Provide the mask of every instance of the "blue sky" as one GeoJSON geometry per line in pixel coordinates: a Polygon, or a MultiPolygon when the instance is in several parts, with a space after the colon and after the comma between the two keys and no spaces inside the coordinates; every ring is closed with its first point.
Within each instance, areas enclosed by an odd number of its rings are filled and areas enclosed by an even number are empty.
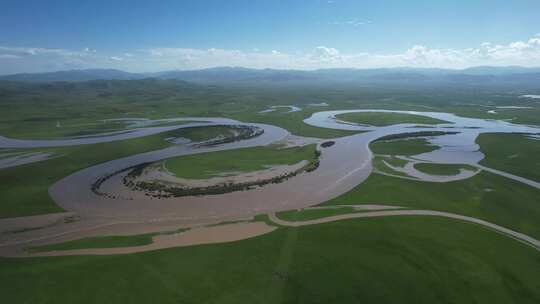
{"type": "Polygon", "coordinates": [[[439,0],[424,1],[416,0],[343,1],[339,0],[285,1],[164,1],[18,1],[2,0],[0,15],[0,73],[35,72],[74,68],[120,68],[132,71],[151,71],[167,69],[191,69],[225,65],[237,65],[260,68],[292,68],[309,69],[335,67],[372,67],[407,66],[460,68],[479,64],[500,65],[517,64],[531,66],[540,66],[540,1],[532,0],[492,1],[482,0],[459,1],[439,0]]]}

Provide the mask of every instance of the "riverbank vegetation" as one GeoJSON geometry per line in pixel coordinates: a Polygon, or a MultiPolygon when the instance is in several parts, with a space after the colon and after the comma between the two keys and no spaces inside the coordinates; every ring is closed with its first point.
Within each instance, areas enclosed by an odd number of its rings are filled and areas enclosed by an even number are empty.
{"type": "Polygon", "coordinates": [[[429,143],[426,139],[422,138],[416,138],[410,139],[404,138],[406,139],[382,140],[376,141],[371,143],[370,146],[371,151],[375,154],[388,155],[395,155],[410,156],[433,151],[438,149],[438,147],[429,143]]]}
{"type": "Polygon", "coordinates": [[[148,245],[152,243],[152,237],[157,234],[150,233],[146,234],[131,236],[114,236],[92,237],[75,240],[61,243],[38,246],[28,248],[27,251],[31,253],[54,251],[75,250],[80,249],[108,248],[129,247],[148,245]]]}
{"type": "Polygon", "coordinates": [[[139,234],[135,235],[117,236],[111,236],[89,237],[60,243],[37,246],[26,248],[29,253],[35,253],[53,251],[75,250],[80,249],[112,248],[125,247],[132,247],[148,245],[153,243],[153,236],[175,234],[186,231],[187,229],[182,228],[176,230],[139,234]]]}

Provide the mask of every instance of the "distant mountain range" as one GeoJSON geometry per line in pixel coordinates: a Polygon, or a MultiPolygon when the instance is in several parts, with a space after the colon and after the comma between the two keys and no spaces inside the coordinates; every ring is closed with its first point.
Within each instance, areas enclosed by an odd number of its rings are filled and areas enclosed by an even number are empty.
{"type": "Polygon", "coordinates": [[[95,80],[130,80],[150,78],[179,80],[205,84],[276,84],[280,85],[293,84],[346,83],[369,84],[471,84],[486,84],[490,85],[519,83],[524,84],[540,84],[540,68],[528,68],[516,66],[502,67],[475,67],[459,70],[427,68],[391,68],[369,69],[324,69],[308,71],[300,70],[256,69],[233,67],[222,67],[198,70],[180,71],[167,71],[155,73],[131,73],[119,70],[109,69],[97,69],[73,70],[43,73],[29,73],[0,76],[0,80],[32,82],[75,82],[95,80]]]}
{"type": "Polygon", "coordinates": [[[61,81],[68,82],[98,80],[128,80],[146,78],[141,74],[133,73],[112,69],[85,69],[83,70],[71,70],[42,73],[25,73],[0,76],[0,80],[22,81],[33,82],[57,82],[61,81]]]}

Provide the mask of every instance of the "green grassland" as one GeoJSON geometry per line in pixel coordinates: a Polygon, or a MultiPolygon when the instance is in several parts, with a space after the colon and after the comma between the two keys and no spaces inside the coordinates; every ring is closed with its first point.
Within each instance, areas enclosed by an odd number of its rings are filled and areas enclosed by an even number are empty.
{"type": "Polygon", "coordinates": [[[485,166],[504,171],[526,178],[531,179],[536,181],[540,181],[540,140],[535,140],[519,134],[480,134],[476,141],[480,146],[481,151],[485,154],[485,158],[480,163],[485,166]]]}
{"type": "Polygon", "coordinates": [[[414,114],[391,113],[377,112],[358,112],[356,113],[349,113],[337,115],[336,118],[349,122],[375,126],[387,126],[397,124],[409,123],[420,124],[433,124],[448,123],[448,122],[441,120],[414,114]]]}
{"type": "MultiPolygon", "coordinates": [[[[473,224],[433,217],[391,217],[385,218],[349,220],[296,228],[280,227],[270,234],[237,242],[168,249],[127,255],[52,257],[16,259],[0,258],[1,299],[7,303],[357,303],[540,303],[540,255],[527,245],[473,224]]],[[[145,79],[136,81],[95,81],[76,83],[37,84],[0,83],[0,135],[21,138],[44,138],[85,135],[123,129],[124,123],[102,123],[102,119],[136,117],[152,119],[195,116],[224,117],[279,126],[297,135],[331,138],[357,133],[306,126],[302,121],[316,111],[363,108],[446,112],[477,118],[513,119],[513,123],[540,124],[540,107],[532,101],[517,98],[523,92],[518,89],[465,87],[453,88],[352,86],[242,87],[201,86],[178,81],[145,79]],[[303,111],[290,113],[279,111],[263,115],[257,113],[270,105],[297,104],[303,111]],[[498,105],[520,105],[534,108],[499,110],[495,116],[486,112],[498,105]],[[309,107],[310,103],[328,102],[330,107],[309,107]]],[[[468,179],[447,183],[428,183],[373,174],[363,183],[324,205],[383,204],[451,212],[476,217],[540,238],[540,190],[485,172],[468,179]]],[[[56,152],[58,158],[0,170],[0,218],[48,213],[61,211],[48,195],[48,187],[69,174],[98,163],[169,146],[167,137],[186,137],[196,141],[209,139],[227,131],[217,127],[206,131],[188,129],[123,141],[83,146],[28,150],[56,152]]],[[[539,181],[537,142],[515,135],[490,135],[480,135],[478,142],[486,156],[482,164],[539,181]]],[[[313,150],[279,152],[266,147],[252,154],[239,150],[197,156],[208,161],[215,161],[219,171],[253,170],[267,164],[287,163],[303,159],[313,150]],[[240,168],[220,167],[232,161],[221,154],[230,152],[251,162],[233,162],[240,168]]],[[[141,245],[149,243],[148,234],[129,237],[99,237],[52,245],[34,250],[57,250],[141,245]]],[[[435,150],[424,138],[374,142],[370,146],[374,153],[388,155],[413,155],[435,150]]],[[[350,206],[338,209],[279,212],[279,218],[298,221],[351,212],[350,206]]],[[[393,117],[377,115],[361,122],[374,124],[427,123],[422,116],[393,117]]],[[[390,163],[400,165],[403,161],[390,159],[390,163]]],[[[183,175],[185,166],[179,163],[178,169],[183,175]]],[[[201,160],[200,169],[209,166],[201,160]]],[[[423,170],[448,170],[437,167],[423,170]]]]}
{"type": "Polygon", "coordinates": [[[327,110],[326,108],[309,108],[298,112],[283,113],[279,112],[275,114],[271,115],[246,112],[233,114],[232,118],[244,121],[269,124],[278,126],[288,130],[289,131],[294,134],[308,137],[327,138],[333,138],[351,135],[361,133],[357,131],[338,130],[315,127],[306,124],[302,121],[309,117],[313,112],[327,110]]]}
{"type": "Polygon", "coordinates": [[[123,126],[102,124],[101,119],[141,117],[154,119],[191,116],[226,117],[248,122],[268,123],[285,128],[297,135],[331,138],[353,134],[356,132],[318,128],[306,125],[301,121],[317,111],[344,109],[382,109],[449,112],[471,117],[503,119],[513,119],[514,123],[540,124],[540,107],[532,101],[519,98],[520,92],[509,93],[507,88],[441,88],[419,87],[415,88],[387,87],[362,87],[349,85],[291,86],[276,87],[268,86],[206,86],[172,80],[143,79],[130,81],[108,80],[68,83],[32,84],[0,81],[0,104],[3,114],[0,118],[0,135],[18,138],[46,138],[115,129],[123,126]],[[271,106],[293,104],[300,107],[303,111],[290,113],[283,111],[262,115],[258,112],[271,106]],[[486,113],[496,105],[509,105],[530,106],[534,109],[511,109],[499,110],[496,116],[486,113]],[[329,107],[311,107],[310,103],[329,102],[329,107]],[[61,124],[61,128],[56,127],[57,122],[61,124]]]}
{"type": "Polygon", "coordinates": [[[403,160],[394,157],[390,158],[390,157],[375,156],[372,160],[373,167],[380,172],[387,174],[390,174],[399,176],[408,177],[409,176],[405,173],[393,170],[393,169],[388,166],[389,165],[397,167],[403,167],[407,162],[403,160]]]}
{"type": "Polygon", "coordinates": [[[414,168],[422,172],[433,175],[455,175],[459,174],[461,169],[471,170],[472,171],[478,170],[471,166],[458,164],[446,164],[424,163],[415,163],[414,168]]]}
{"type": "Polygon", "coordinates": [[[48,193],[48,189],[53,183],[70,174],[87,167],[115,159],[149,151],[161,149],[171,145],[165,138],[174,137],[183,137],[195,140],[206,140],[212,138],[218,133],[227,130],[222,127],[208,127],[209,133],[196,128],[180,129],[145,137],[114,142],[47,149],[35,149],[41,151],[53,151],[59,156],[48,160],[0,170],[0,218],[33,215],[63,211],[52,201],[48,193]]]}
{"type": "Polygon", "coordinates": [[[8,303],[150,303],[352,303],[538,303],[540,299],[540,288],[537,271],[540,267],[540,255],[529,246],[475,225],[446,219],[423,217],[391,217],[373,219],[349,220],[297,228],[280,228],[270,234],[237,242],[168,249],[127,255],[52,257],[18,259],[0,258],[2,300],[8,303]]]}
{"type": "Polygon", "coordinates": [[[186,229],[183,228],[175,230],[141,234],[125,236],[111,236],[89,237],[60,243],[31,247],[25,249],[31,253],[54,251],[72,250],[81,249],[106,248],[131,247],[152,244],[154,236],[179,233],[188,230],[186,229]]]}
{"type": "Polygon", "coordinates": [[[334,130],[312,127],[305,124],[301,121],[322,108],[304,106],[304,111],[292,113],[279,112],[275,115],[260,115],[259,111],[273,105],[284,103],[306,103],[321,100],[319,94],[331,94],[325,89],[312,89],[284,88],[280,90],[259,88],[224,88],[213,86],[205,86],[172,80],[145,79],[129,81],[105,80],[71,83],[32,84],[25,83],[0,82],[0,104],[3,114],[0,118],[0,135],[17,138],[48,138],[123,129],[124,125],[117,122],[102,123],[103,119],[124,118],[149,118],[153,119],[194,116],[199,117],[226,117],[248,122],[268,123],[285,128],[295,134],[328,138],[350,135],[358,132],[334,130]],[[62,127],[56,127],[58,122],[62,127]]]}
{"type": "Polygon", "coordinates": [[[381,159],[385,160],[388,164],[393,165],[391,166],[403,167],[409,162],[406,160],[401,159],[394,156],[387,157],[385,156],[375,156],[375,159],[381,159]]]}
{"type": "Polygon", "coordinates": [[[290,165],[295,164],[303,160],[312,160],[315,156],[316,144],[301,147],[285,148],[277,146],[273,146],[246,148],[227,151],[213,152],[172,158],[163,161],[163,165],[171,172],[177,176],[185,178],[202,179],[218,176],[222,173],[233,172],[247,172],[261,170],[265,169],[273,165],[290,165]]]}
{"type": "Polygon", "coordinates": [[[338,197],[323,204],[324,205],[336,205],[373,204],[373,203],[450,212],[480,218],[532,236],[540,239],[540,190],[487,172],[481,172],[473,177],[463,180],[444,183],[434,183],[410,180],[376,174],[372,174],[367,180],[350,191],[338,197]]]}
{"type": "Polygon", "coordinates": [[[507,102],[502,102],[498,104],[489,103],[490,107],[481,106],[474,104],[470,105],[458,105],[454,106],[450,105],[443,105],[437,110],[442,112],[446,111],[454,113],[460,116],[466,117],[487,119],[506,120],[511,120],[512,123],[517,124],[535,125],[540,126],[540,107],[537,103],[525,99],[513,98],[506,98],[507,102]],[[495,108],[496,105],[507,106],[509,105],[514,106],[519,106],[532,107],[529,109],[499,109],[495,108]],[[489,110],[495,110],[497,114],[491,114],[487,112],[489,110]]]}
{"type": "Polygon", "coordinates": [[[95,248],[108,248],[127,247],[148,245],[152,243],[152,237],[157,234],[153,233],[145,234],[130,236],[115,236],[93,237],[75,240],[62,243],[39,246],[29,248],[27,251],[33,253],[40,252],[84,249],[95,248]]]}
{"type": "Polygon", "coordinates": [[[430,144],[426,139],[420,138],[416,138],[412,139],[403,139],[387,141],[376,141],[370,144],[370,149],[374,154],[391,155],[397,155],[410,156],[433,151],[437,149],[438,147],[430,144]]]}
{"type": "Polygon", "coordinates": [[[283,220],[290,221],[305,221],[327,217],[337,215],[351,213],[355,212],[355,209],[351,207],[343,207],[339,208],[317,209],[310,209],[296,210],[284,211],[276,213],[277,217],[283,220]]]}
{"type": "Polygon", "coordinates": [[[215,138],[219,136],[231,136],[234,134],[232,128],[225,126],[211,126],[207,127],[201,127],[180,129],[176,130],[174,134],[168,133],[177,137],[183,137],[195,142],[200,142],[209,140],[215,138]]]}

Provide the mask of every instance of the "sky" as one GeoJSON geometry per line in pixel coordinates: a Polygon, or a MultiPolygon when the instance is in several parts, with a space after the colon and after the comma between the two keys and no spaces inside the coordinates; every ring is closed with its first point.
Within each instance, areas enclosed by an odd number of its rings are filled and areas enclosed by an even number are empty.
{"type": "Polygon", "coordinates": [[[327,0],[260,0],[184,1],[180,0],[142,1],[71,1],[22,1],[0,0],[0,74],[94,68],[112,68],[135,72],[153,72],[167,70],[186,70],[225,66],[288,69],[409,67],[432,67],[457,69],[481,65],[505,66],[509,65],[540,66],[540,1],[536,0],[406,0],[375,0],[371,1],[327,0]]]}

